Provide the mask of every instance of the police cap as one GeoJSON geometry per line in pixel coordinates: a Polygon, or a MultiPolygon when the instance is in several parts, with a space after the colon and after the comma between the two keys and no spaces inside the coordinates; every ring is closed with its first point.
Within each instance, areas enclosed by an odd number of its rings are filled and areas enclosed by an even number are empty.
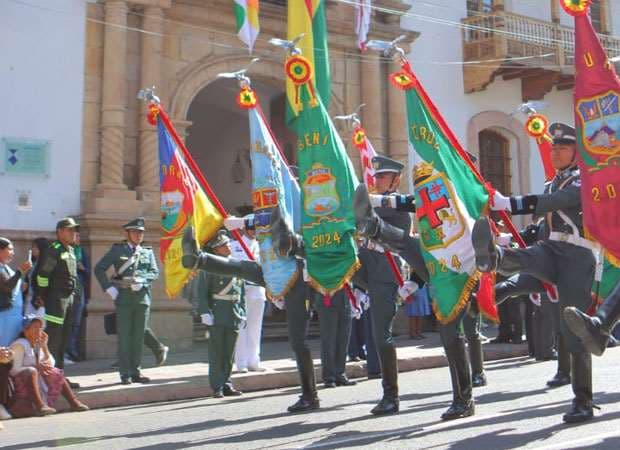
{"type": "Polygon", "coordinates": [[[65,228],[74,228],[79,229],[80,225],[71,217],[65,217],[58,221],[56,225],[56,230],[62,229],[65,228]]]}
{"type": "Polygon", "coordinates": [[[576,143],[576,133],[574,128],[564,123],[557,122],[550,125],[549,132],[552,136],[554,145],[568,145],[576,143]]]}
{"type": "Polygon", "coordinates": [[[374,170],[375,174],[386,173],[393,173],[400,174],[405,166],[401,163],[388,157],[381,155],[379,155],[372,158],[372,166],[374,170]]]}
{"type": "Polygon", "coordinates": [[[230,241],[229,237],[228,236],[226,230],[222,229],[221,228],[211,240],[207,242],[206,247],[209,249],[214,249],[229,243],[230,241]]]}
{"type": "Polygon", "coordinates": [[[123,228],[128,231],[131,230],[145,231],[145,220],[143,217],[139,217],[123,225],[123,228]]]}

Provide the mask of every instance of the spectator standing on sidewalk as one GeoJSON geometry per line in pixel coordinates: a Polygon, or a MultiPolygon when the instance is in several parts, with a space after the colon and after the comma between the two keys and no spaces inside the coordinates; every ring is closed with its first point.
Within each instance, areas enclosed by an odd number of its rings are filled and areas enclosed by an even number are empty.
{"type": "MultiPolygon", "coordinates": [[[[265,288],[246,280],[244,284],[244,292],[247,318],[246,325],[240,329],[235,351],[235,365],[240,372],[255,371],[263,371],[260,365],[260,352],[262,328],[266,299],[265,288]]],[[[243,221],[244,227],[242,233],[242,238],[244,242],[254,256],[257,263],[260,263],[260,248],[257,240],[253,213],[241,218],[231,217],[225,220],[225,224],[235,221],[239,222],[243,221]]],[[[239,242],[233,241],[231,245],[232,257],[241,260],[250,260],[239,242]]]]}

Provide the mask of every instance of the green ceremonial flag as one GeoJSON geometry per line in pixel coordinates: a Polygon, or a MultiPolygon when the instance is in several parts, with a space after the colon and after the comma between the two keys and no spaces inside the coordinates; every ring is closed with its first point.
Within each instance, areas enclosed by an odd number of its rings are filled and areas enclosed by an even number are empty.
{"type": "Polygon", "coordinates": [[[344,145],[319,97],[311,96],[309,88],[305,87],[300,94],[301,108],[297,117],[290,126],[297,135],[298,165],[302,195],[301,233],[304,240],[309,283],[318,291],[329,296],[342,288],[343,284],[350,279],[359,266],[354,240],[355,222],[352,206],[354,193],[358,182],[344,145]]]}
{"type": "Polygon", "coordinates": [[[483,183],[465,161],[466,154],[413,73],[408,63],[404,63],[401,71],[389,77],[394,85],[405,91],[408,120],[408,132],[410,147],[410,159],[413,163],[413,175],[416,207],[417,229],[420,235],[422,254],[429,272],[431,293],[435,315],[441,323],[449,323],[462,311],[481,274],[475,268],[474,252],[471,243],[471,232],[474,222],[487,211],[488,193],[483,183]]]}

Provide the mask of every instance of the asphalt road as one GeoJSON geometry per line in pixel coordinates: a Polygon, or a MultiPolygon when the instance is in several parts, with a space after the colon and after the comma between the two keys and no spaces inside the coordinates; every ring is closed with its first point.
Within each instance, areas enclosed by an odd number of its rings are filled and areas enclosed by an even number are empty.
{"type": "Polygon", "coordinates": [[[620,449],[620,349],[613,349],[594,361],[594,379],[595,401],[603,410],[596,412],[596,420],[579,426],[564,425],[560,418],[573,396],[569,386],[551,390],[545,388],[545,381],[555,373],[555,362],[535,363],[532,359],[522,358],[487,363],[489,386],[475,390],[477,413],[471,418],[449,422],[439,421],[439,415],[448,407],[451,397],[448,368],[438,368],[400,374],[401,414],[376,418],[368,413],[380,395],[380,380],[362,381],[356,386],[320,390],[322,410],[308,414],[292,415],[285,412],[287,406],[297,400],[297,388],[250,393],[238,398],[219,400],[210,398],[96,410],[85,413],[68,413],[42,418],[31,418],[4,422],[5,430],[0,432],[0,449],[11,450],[63,447],[74,449],[208,449],[315,448],[445,449],[464,450],[526,448],[540,450],[589,449],[620,449]]]}

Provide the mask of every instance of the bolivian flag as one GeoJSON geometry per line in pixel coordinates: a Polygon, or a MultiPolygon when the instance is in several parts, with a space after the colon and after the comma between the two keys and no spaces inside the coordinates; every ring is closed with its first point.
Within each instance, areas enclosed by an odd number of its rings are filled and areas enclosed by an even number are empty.
{"type": "MultiPolygon", "coordinates": [[[[310,81],[321,99],[325,109],[329,109],[331,79],[330,74],[327,39],[327,31],[324,0],[288,0],[288,24],[287,39],[292,40],[304,33],[304,36],[297,44],[312,68],[313,75],[310,81]]],[[[287,99],[287,118],[289,122],[299,114],[301,107],[300,102],[295,100],[299,93],[298,86],[291,79],[287,79],[286,87],[287,99]]],[[[296,67],[303,79],[302,67],[296,67]]]]}
{"type": "Polygon", "coordinates": [[[160,240],[160,256],[164,266],[164,279],[166,292],[169,297],[173,297],[179,294],[190,275],[190,270],[183,268],[181,263],[182,251],[181,243],[184,231],[189,225],[194,227],[199,245],[202,245],[212,238],[223,223],[223,217],[210,199],[183,157],[183,153],[172,137],[160,116],[157,120],[159,142],[161,217],[162,236],[160,240]]]}

